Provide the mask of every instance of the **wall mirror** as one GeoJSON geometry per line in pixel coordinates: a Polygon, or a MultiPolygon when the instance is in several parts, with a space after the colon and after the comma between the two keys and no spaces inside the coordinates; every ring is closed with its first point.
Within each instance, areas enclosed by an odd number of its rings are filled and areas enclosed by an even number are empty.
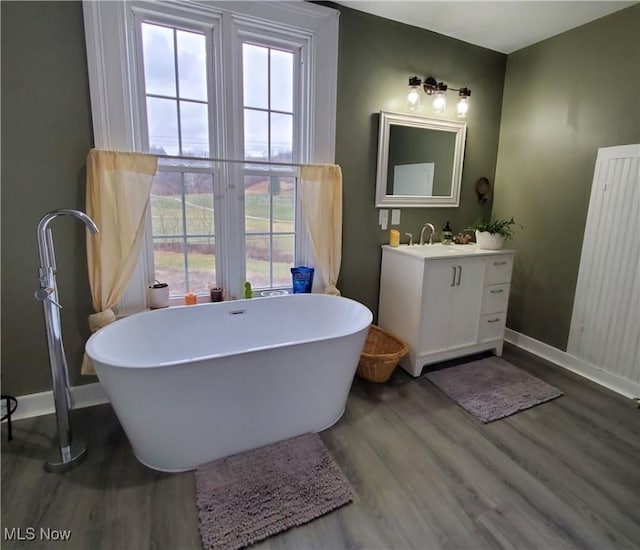
{"type": "Polygon", "coordinates": [[[436,119],[408,114],[380,111],[375,207],[455,207],[459,205],[460,188],[466,133],[466,126],[464,122],[436,119]]]}

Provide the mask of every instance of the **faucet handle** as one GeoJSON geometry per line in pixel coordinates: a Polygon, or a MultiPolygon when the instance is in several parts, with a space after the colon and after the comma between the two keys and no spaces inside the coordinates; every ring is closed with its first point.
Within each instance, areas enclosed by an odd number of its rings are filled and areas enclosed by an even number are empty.
{"type": "Polygon", "coordinates": [[[407,232],[408,233],[404,233],[406,234],[404,235],[409,237],[409,240],[408,245],[411,246],[413,245],[413,236],[412,234],[407,232]]]}
{"type": "Polygon", "coordinates": [[[34,295],[37,301],[48,301],[50,302],[60,309],[62,309],[62,307],[59,303],[55,301],[51,295],[54,293],[54,289],[50,287],[41,287],[35,291],[34,295]]]}

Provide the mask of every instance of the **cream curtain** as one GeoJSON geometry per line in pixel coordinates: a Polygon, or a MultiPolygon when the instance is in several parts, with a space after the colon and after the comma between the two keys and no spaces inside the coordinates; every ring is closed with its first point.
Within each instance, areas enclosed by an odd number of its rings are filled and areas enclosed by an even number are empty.
{"type": "MultiPolygon", "coordinates": [[[[95,222],[100,232],[87,241],[87,255],[90,287],[95,314],[89,315],[89,327],[93,333],[116,319],[112,308],[121,296],[138,262],[144,233],[145,214],[149,201],[152,182],[157,170],[157,158],[152,155],[136,153],[124,153],[91,149],[87,159],[87,183],[86,212],[95,222]]],[[[85,354],[81,370],[82,374],[96,374],[89,359],[85,354]]]]}
{"type": "Polygon", "coordinates": [[[325,284],[324,294],[341,295],[336,286],[341,262],[342,236],[342,175],[341,168],[336,165],[303,165],[300,170],[300,191],[302,210],[307,230],[309,234],[316,263],[316,267],[320,272],[325,284]]]}

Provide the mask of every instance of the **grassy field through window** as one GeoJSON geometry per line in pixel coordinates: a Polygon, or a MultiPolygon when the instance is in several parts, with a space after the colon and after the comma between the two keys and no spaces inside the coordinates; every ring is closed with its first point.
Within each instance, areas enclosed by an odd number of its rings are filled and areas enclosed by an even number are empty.
{"type": "MultiPolygon", "coordinates": [[[[155,275],[158,280],[169,283],[172,295],[182,295],[187,292],[206,293],[210,285],[216,284],[215,262],[216,244],[214,225],[213,192],[209,191],[184,193],[184,213],[182,206],[183,194],[164,188],[162,194],[152,194],[151,204],[154,244],[155,275]],[[187,264],[189,276],[188,289],[185,275],[187,264]]],[[[291,278],[290,271],[294,258],[294,212],[293,179],[283,177],[271,204],[269,180],[256,181],[245,188],[245,217],[246,277],[256,289],[290,285],[291,278]]]]}

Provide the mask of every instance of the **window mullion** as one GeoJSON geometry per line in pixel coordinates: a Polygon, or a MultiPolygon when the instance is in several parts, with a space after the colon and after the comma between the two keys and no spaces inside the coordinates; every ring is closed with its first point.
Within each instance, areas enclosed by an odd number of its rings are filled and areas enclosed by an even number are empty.
{"type": "Polygon", "coordinates": [[[185,287],[187,292],[190,292],[189,269],[189,259],[188,248],[187,227],[186,203],[185,180],[185,175],[183,171],[181,175],[182,219],[183,227],[183,233],[182,237],[183,243],[184,270],[185,274],[185,287]]]}
{"type": "MultiPolygon", "coordinates": [[[[224,181],[221,182],[222,230],[225,237],[221,244],[224,252],[221,258],[224,264],[224,283],[228,290],[229,296],[238,298],[243,297],[243,286],[246,271],[245,262],[246,250],[244,216],[244,169],[242,164],[223,163],[224,181]]],[[[222,48],[221,65],[221,73],[223,97],[217,104],[225,130],[221,135],[221,151],[223,158],[240,159],[243,153],[243,120],[241,43],[239,39],[237,26],[232,15],[225,12],[222,18],[221,39],[222,48]]]]}
{"type": "Polygon", "coordinates": [[[270,186],[269,184],[269,255],[269,284],[272,288],[274,279],[273,274],[273,258],[274,244],[273,240],[274,214],[273,203],[274,197],[273,188],[274,190],[273,179],[278,177],[273,175],[269,177],[270,186]]]}
{"type": "Polygon", "coordinates": [[[267,48],[267,101],[267,134],[267,158],[269,161],[273,160],[271,155],[272,149],[272,137],[271,114],[272,101],[271,94],[271,48],[267,48]]]}
{"type": "MultiPolygon", "coordinates": [[[[160,94],[149,93],[145,95],[148,98],[167,99],[171,100],[175,100],[177,98],[173,96],[169,96],[160,94]]],[[[184,101],[186,101],[189,103],[195,103],[205,105],[206,105],[210,102],[204,100],[194,99],[188,99],[184,101]]]]}
{"type": "Polygon", "coordinates": [[[178,50],[177,33],[176,29],[173,29],[174,57],[174,75],[176,87],[176,99],[177,119],[178,141],[178,145],[180,154],[184,154],[183,148],[181,111],[179,75],[178,68],[178,50]]]}

